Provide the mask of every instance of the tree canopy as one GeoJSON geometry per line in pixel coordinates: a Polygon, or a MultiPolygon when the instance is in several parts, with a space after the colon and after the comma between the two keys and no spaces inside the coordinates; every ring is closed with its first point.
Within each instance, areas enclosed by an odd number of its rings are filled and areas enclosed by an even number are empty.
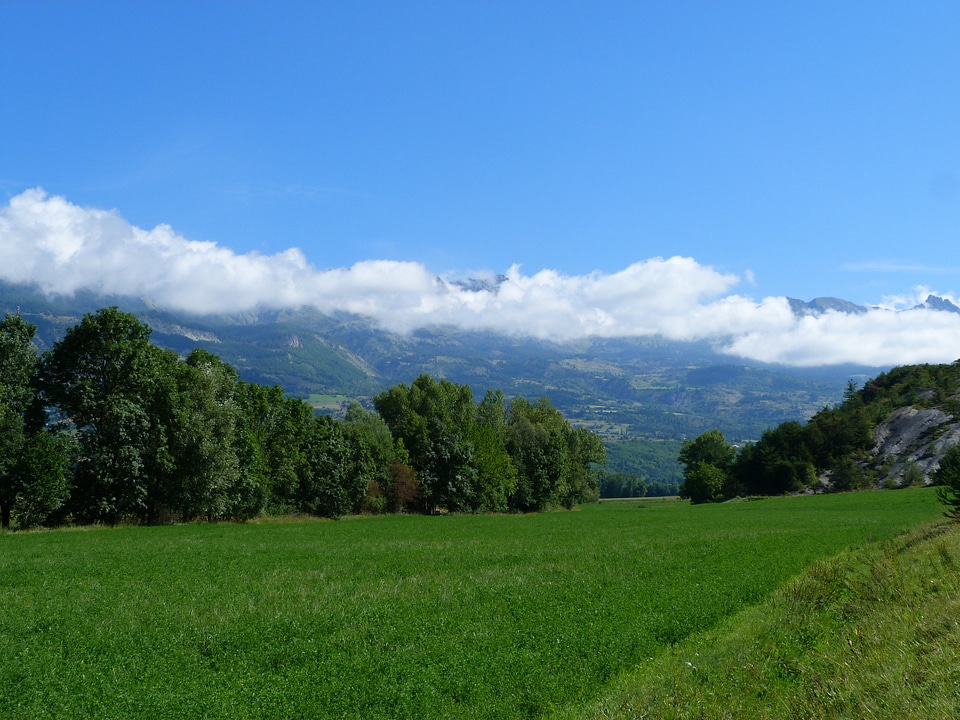
{"type": "Polygon", "coordinates": [[[561,505],[568,506],[597,497],[596,465],[605,463],[605,449],[599,437],[581,428],[575,429],[545,397],[534,402],[518,397],[507,404],[499,391],[491,391],[476,405],[470,387],[422,374],[409,385],[397,385],[373,399],[376,407],[389,429],[408,451],[411,464],[416,470],[420,488],[419,499],[422,509],[430,513],[440,508],[453,511],[534,511],[561,505]]]}

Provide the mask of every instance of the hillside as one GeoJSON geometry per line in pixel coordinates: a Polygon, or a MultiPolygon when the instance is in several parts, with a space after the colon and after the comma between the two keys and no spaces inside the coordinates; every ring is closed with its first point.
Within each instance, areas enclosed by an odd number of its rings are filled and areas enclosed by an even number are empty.
{"type": "Polygon", "coordinates": [[[153,342],[185,354],[196,346],[214,353],[238,369],[244,379],[267,385],[279,384],[288,392],[333,410],[354,398],[369,406],[369,398],[396,383],[408,382],[423,372],[471,386],[478,396],[488,388],[501,388],[507,396],[549,397],[565,416],[610,440],[635,439],[680,440],[717,426],[733,441],[755,439],[767,428],[787,420],[804,420],[825,406],[837,403],[849,377],[867,378],[877,370],[850,366],[805,370],[751,363],[717,353],[707,343],[678,343],[656,338],[622,340],[594,339],[562,344],[520,337],[439,328],[400,335],[384,332],[363,318],[343,315],[331,316],[309,309],[198,316],[172,314],[140,299],[82,293],[69,297],[48,297],[29,287],[0,284],[0,310],[19,311],[38,327],[40,347],[49,347],[85,314],[111,304],[133,313],[153,328],[153,342]]]}
{"type": "Polygon", "coordinates": [[[874,474],[876,485],[898,487],[928,481],[947,448],[960,443],[960,360],[950,365],[919,365],[898,367],[869,381],[851,402],[855,405],[861,402],[874,423],[871,436],[873,443],[861,464],[874,474]]]}
{"type": "Polygon", "coordinates": [[[695,502],[714,502],[738,496],[771,495],[802,491],[851,490],[871,487],[894,488],[928,484],[947,449],[960,443],[960,360],[951,364],[900,366],[867,381],[861,389],[851,380],[841,404],[820,410],[805,425],[791,420],[766,430],[756,443],[749,443],[736,450],[715,429],[707,432],[682,446],[680,456],[686,466],[684,493],[695,502]]]}

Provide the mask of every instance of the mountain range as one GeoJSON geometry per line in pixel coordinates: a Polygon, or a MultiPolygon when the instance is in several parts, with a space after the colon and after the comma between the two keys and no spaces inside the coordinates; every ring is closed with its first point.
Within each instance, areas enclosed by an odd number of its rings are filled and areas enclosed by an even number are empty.
{"type": "MultiPolygon", "coordinates": [[[[328,315],[307,307],[296,310],[261,310],[230,315],[193,315],[171,312],[142,299],[81,292],[71,296],[48,296],[28,285],[0,284],[0,309],[21,313],[38,327],[37,343],[43,349],[51,346],[86,313],[114,304],[152,326],[154,343],[185,354],[196,346],[216,354],[235,367],[246,381],[282,386],[289,394],[305,398],[324,411],[338,413],[353,399],[369,406],[374,395],[397,383],[408,383],[424,372],[471,386],[479,397],[488,389],[501,389],[507,396],[548,397],[571,421],[600,433],[606,439],[681,440],[717,426],[733,442],[756,439],[766,429],[786,420],[804,420],[822,407],[839,401],[849,379],[868,379],[884,368],[841,366],[806,369],[764,364],[720,354],[707,342],[675,342],[656,337],[624,339],[595,338],[563,343],[486,332],[436,328],[403,335],[384,331],[369,320],[349,314],[328,315]]],[[[809,302],[790,300],[798,315],[836,311],[856,313],[866,309],[836,298],[819,298],[809,302]]],[[[930,296],[927,306],[960,313],[960,309],[947,300],[930,296]]]]}
{"type": "MultiPolygon", "coordinates": [[[[820,297],[808,302],[791,298],[787,298],[790,306],[795,315],[802,317],[808,315],[820,315],[829,311],[833,311],[850,314],[862,314],[867,312],[869,308],[843,299],[831,297],[820,297]]],[[[926,309],[956,313],[960,313],[960,308],[949,300],[930,294],[924,302],[916,305],[913,309],[926,309]]]]}

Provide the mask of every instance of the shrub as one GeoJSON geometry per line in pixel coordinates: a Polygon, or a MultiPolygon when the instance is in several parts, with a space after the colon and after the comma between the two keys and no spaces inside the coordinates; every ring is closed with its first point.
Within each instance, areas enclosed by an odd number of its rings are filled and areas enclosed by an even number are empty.
{"type": "Polygon", "coordinates": [[[932,477],[935,485],[937,485],[937,494],[939,501],[948,507],[944,514],[948,517],[960,521],[960,446],[950,446],[941,460],[938,469],[934,472],[932,477]]]}

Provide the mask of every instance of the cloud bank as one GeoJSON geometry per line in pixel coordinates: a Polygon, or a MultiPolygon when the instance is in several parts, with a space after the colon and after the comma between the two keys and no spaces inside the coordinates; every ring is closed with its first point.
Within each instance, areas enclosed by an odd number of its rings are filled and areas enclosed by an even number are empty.
{"type": "Polygon", "coordinates": [[[721,351],[756,360],[802,366],[848,363],[878,366],[920,362],[950,362],[960,357],[960,314],[927,310],[896,311],[879,308],[857,316],[830,312],[797,318],[785,297],[769,297],[758,301],[732,292],[742,279],[682,257],[656,258],[638,262],[617,273],[570,276],[548,269],[526,276],[517,265],[481,288],[449,278],[438,278],[419,263],[382,260],[362,261],[348,268],[318,269],[296,248],[272,255],[236,253],[213,242],[189,241],[164,224],[149,231],[130,225],[115,211],[81,207],[34,188],[12,198],[0,211],[0,278],[10,282],[35,284],[48,294],[70,295],[79,290],[144,297],[166,308],[195,313],[237,312],[260,306],[273,308],[311,306],[325,312],[345,311],[369,317],[386,329],[403,332],[426,326],[451,325],[470,330],[489,330],[563,341],[586,337],[632,337],[657,335],[676,340],[709,340],[721,351]]]}

